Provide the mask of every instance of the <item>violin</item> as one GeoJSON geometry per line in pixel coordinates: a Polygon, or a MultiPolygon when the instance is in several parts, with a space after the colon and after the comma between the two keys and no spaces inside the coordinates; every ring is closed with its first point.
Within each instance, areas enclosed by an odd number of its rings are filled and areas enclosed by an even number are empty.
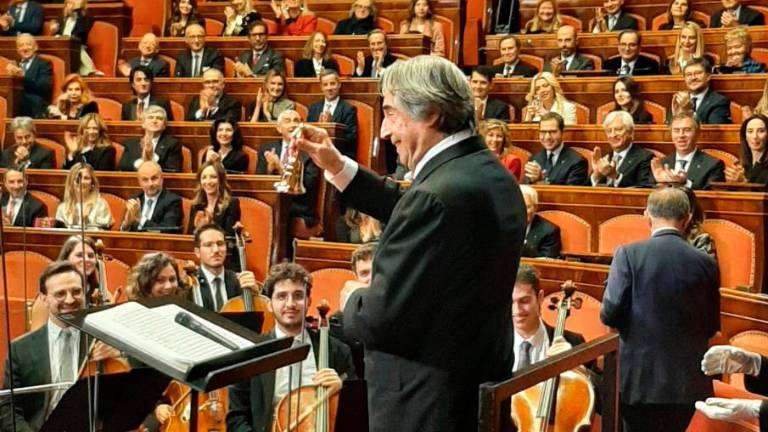
{"type": "MultiPolygon", "coordinates": [[[[583,366],[545,381],[512,396],[512,409],[511,416],[519,432],[574,432],[589,429],[594,408],[595,397],[594,390],[583,366]]],[[[576,288],[574,283],[569,280],[562,284],[564,294],[562,299],[552,298],[552,302],[548,307],[552,310],[557,309],[558,313],[553,340],[562,336],[565,329],[565,323],[571,308],[580,309],[582,301],[578,298],[573,298],[576,288]]]]}

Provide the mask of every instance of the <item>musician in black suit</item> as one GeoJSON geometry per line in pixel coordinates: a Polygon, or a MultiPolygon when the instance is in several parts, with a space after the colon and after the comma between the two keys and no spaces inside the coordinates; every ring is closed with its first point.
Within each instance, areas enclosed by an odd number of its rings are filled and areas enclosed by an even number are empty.
{"type": "Polygon", "coordinates": [[[185,31],[185,38],[189,48],[178,55],[176,59],[175,77],[196,77],[200,76],[206,71],[210,69],[216,69],[224,73],[224,58],[216,48],[205,46],[205,29],[198,24],[192,24],[187,27],[185,31]]]}
{"type": "Polygon", "coordinates": [[[765,19],[762,13],[747,6],[742,4],[742,0],[722,0],[723,8],[711,15],[710,24],[710,28],[731,27],[737,27],[741,25],[750,26],[760,26],[765,25],[765,19]]]}
{"type": "Polygon", "coordinates": [[[728,124],[732,123],[730,111],[730,101],[724,96],[712,89],[710,85],[710,72],[711,68],[708,61],[703,58],[694,58],[687,63],[684,69],[684,77],[687,89],[673,95],[670,116],[683,112],[692,112],[700,124],[728,124]]]}
{"type": "Polygon", "coordinates": [[[131,59],[127,62],[122,59],[118,59],[117,69],[125,76],[129,76],[132,69],[138,66],[145,66],[151,71],[154,77],[170,77],[170,69],[168,63],[158,55],[159,51],[159,42],[157,36],[152,33],[146,33],[139,42],[139,49],[140,55],[131,59]]]}
{"type": "Polygon", "coordinates": [[[156,97],[151,94],[154,77],[153,72],[146,66],[139,65],[131,69],[129,76],[132,92],[136,97],[122,104],[121,115],[121,120],[130,121],[141,120],[141,116],[149,107],[153,105],[161,107],[165,110],[168,121],[173,121],[173,115],[169,101],[162,98],[156,97]]]}
{"type": "Polygon", "coordinates": [[[250,23],[248,27],[248,35],[251,49],[238,55],[237,61],[235,65],[235,71],[238,77],[253,77],[266,75],[269,70],[274,69],[282,72],[285,68],[283,56],[278,52],[270,47],[268,43],[268,32],[267,25],[261,20],[250,23]]]}
{"type": "Polygon", "coordinates": [[[209,69],[202,76],[203,88],[198,96],[195,96],[191,101],[186,112],[186,121],[207,121],[219,119],[227,119],[231,121],[238,121],[242,113],[242,106],[240,101],[229,96],[224,93],[225,87],[224,76],[222,72],[216,69],[209,69]]]}
{"type": "Polygon", "coordinates": [[[578,33],[577,29],[570,25],[563,25],[557,30],[556,37],[557,44],[560,49],[560,56],[554,57],[548,62],[545,63],[543,72],[555,72],[556,77],[565,71],[595,70],[595,68],[593,60],[578,53],[578,33]]]}
{"type": "Polygon", "coordinates": [[[181,233],[183,213],[181,197],[170,191],[163,188],[162,167],[155,161],[145,161],[137,169],[137,179],[142,191],[135,194],[127,201],[125,215],[119,229],[123,231],[148,231],[166,233],[181,233]]]}
{"type": "Polygon", "coordinates": [[[16,36],[22,34],[27,34],[35,36],[40,35],[42,32],[44,21],[44,14],[42,6],[34,1],[22,0],[13,0],[6,14],[0,16],[0,33],[4,36],[16,36]]]}
{"type": "Polygon", "coordinates": [[[561,243],[560,228],[536,214],[538,209],[538,194],[534,188],[528,185],[521,185],[520,188],[525,202],[527,214],[527,227],[525,240],[521,256],[535,258],[543,257],[550,258],[556,258],[560,257],[561,249],[561,243]]]}
{"type": "Polygon", "coordinates": [[[325,98],[310,105],[307,117],[307,122],[329,122],[342,124],[346,126],[345,132],[342,138],[345,140],[345,145],[339,150],[345,155],[356,160],[358,127],[356,107],[351,104],[340,97],[341,85],[338,72],[333,69],[324,69],[320,75],[321,89],[325,98]]]}
{"type": "Polygon", "coordinates": [[[139,138],[132,138],[124,143],[124,151],[117,168],[121,171],[136,171],[141,163],[145,160],[152,160],[158,163],[165,172],[181,172],[183,160],[182,156],[181,145],[175,138],[165,133],[167,122],[165,110],[158,106],[151,106],[144,112],[142,124],[144,135],[139,138]],[[152,150],[147,147],[151,142],[152,150]]]}
{"type": "Polygon", "coordinates": [[[491,68],[484,66],[479,66],[473,70],[469,82],[473,97],[476,114],[476,120],[478,123],[483,120],[496,119],[506,122],[514,120],[510,114],[510,105],[499,99],[489,96],[493,88],[493,83],[494,73],[491,68]]]}
{"type": "Polygon", "coordinates": [[[561,116],[553,111],[543,115],[539,123],[540,140],[542,145],[542,150],[533,155],[524,167],[525,183],[530,184],[544,183],[542,184],[575,185],[581,186],[589,184],[588,163],[581,155],[563,143],[562,139],[564,127],[564,122],[561,116]]]}
{"type": "Polygon", "coordinates": [[[520,44],[517,38],[511,35],[507,35],[502,37],[499,42],[499,50],[502,63],[492,68],[493,73],[497,76],[508,77],[518,76],[527,77],[532,77],[538,73],[538,68],[523,61],[519,58],[520,48],[520,44]]]}
{"type": "Polygon", "coordinates": [[[12,120],[10,124],[10,128],[15,144],[6,148],[0,154],[0,167],[6,168],[15,165],[21,168],[48,169],[55,168],[54,157],[53,152],[44,147],[36,142],[36,129],[32,119],[28,117],[17,117],[12,120]]]}
{"type": "Polygon", "coordinates": [[[623,11],[624,0],[603,0],[603,8],[597,7],[595,17],[590,20],[588,28],[592,33],[605,32],[614,32],[628,29],[639,30],[638,21],[633,17],[623,11]]]}
{"type": "Polygon", "coordinates": [[[708,341],[720,328],[720,277],[717,263],[712,257],[689,244],[684,234],[692,213],[687,195],[679,188],[659,188],[649,195],[646,213],[650,218],[652,234],[650,239],[618,247],[614,255],[603,298],[600,318],[603,323],[618,330],[622,342],[619,349],[620,363],[619,395],[625,432],[661,430],[673,432],[686,430],[694,411],[694,402],[713,395],[712,380],[700,371],[701,360],[708,346],[708,341]]]}
{"type": "Polygon", "coordinates": [[[646,75],[655,75],[659,74],[660,66],[658,62],[648,57],[641,55],[642,37],[639,31],[635,30],[624,30],[618,34],[618,48],[619,56],[608,59],[603,64],[603,69],[617,75],[637,76],[646,75]]]}
{"type": "Polygon", "coordinates": [[[592,186],[631,187],[650,187],[655,183],[651,170],[651,162],[654,154],[633,142],[635,125],[631,114],[623,110],[610,112],[602,123],[611,152],[603,156],[599,146],[594,149],[592,155],[592,173],[590,178],[592,186]]]}
{"type": "Polygon", "coordinates": [[[358,51],[356,60],[357,60],[356,68],[354,74],[355,77],[365,77],[380,78],[385,70],[398,59],[389,53],[386,33],[379,29],[374,29],[367,35],[370,51],[370,55],[366,56],[360,51],[358,51]]]}
{"type": "Polygon", "coordinates": [[[12,166],[6,169],[4,176],[4,187],[8,194],[3,194],[0,200],[0,206],[2,210],[3,223],[7,225],[20,227],[25,226],[29,227],[34,226],[35,218],[47,217],[47,211],[45,205],[27,192],[27,178],[25,172],[17,167],[12,166]]]}
{"type": "Polygon", "coordinates": [[[395,144],[401,163],[410,170],[411,187],[405,191],[340,154],[324,130],[305,124],[305,138],[296,143],[311,155],[350,206],[386,224],[373,265],[371,286],[351,293],[344,310],[344,332],[364,343],[369,402],[370,431],[431,432],[469,431],[477,428],[477,411],[450,407],[478,407],[478,384],[508,378],[512,355],[511,293],[524,237],[525,208],[515,180],[473,131],[474,108],[470,88],[462,71],[446,59],[430,56],[418,56],[391,66],[381,80],[385,114],[380,137],[395,144]],[[460,321],[439,319],[446,310],[465,311],[460,321]]]}
{"type": "Polygon", "coordinates": [[[18,64],[11,62],[7,64],[6,69],[7,74],[23,77],[23,89],[20,110],[20,115],[36,118],[46,118],[48,105],[51,99],[53,80],[53,72],[51,64],[37,55],[38,45],[34,37],[27,34],[21,34],[16,39],[16,46],[19,57],[18,64]]]}
{"type": "Polygon", "coordinates": [[[356,375],[349,348],[342,342],[332,336],[328,337],[327,368],[323,369],[318,366],[320,338],[319,334],[302,328],[303,318],[311,302],[311,278],[308,272],[298,264],[285,262],[276,265],[271,268],[264,285],[264,294],[270,298],[268,307],[275,320],[275,329],[268,334],[268,338],[294,337],[299,343],[310,343],[311,349],[304,361],[256,376],[247,381],[235,384],[229,387],[229,410],[227,414],[227,430],[234,432],[271,432],[276,403],[290,391],[302,386],[317,385],[327,387],[332,391],[342,386],[342,375],[346,380],[355,379],[356,375]]]}

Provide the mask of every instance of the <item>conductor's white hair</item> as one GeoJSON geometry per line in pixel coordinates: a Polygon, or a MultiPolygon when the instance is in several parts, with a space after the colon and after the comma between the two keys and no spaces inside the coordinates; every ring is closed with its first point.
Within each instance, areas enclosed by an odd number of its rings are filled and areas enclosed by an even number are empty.
{"type": "Polygon", "coordinates": [[[627,111],[621,110],[609,112],[605,118],[602,124],[604,130],[610,124],[618,117],[621,121],[628,133],[633,134],[635,126],[633,118],[627,111]]]}
{"type": "Polygon", "coordinates": [[[389,92],[393,95],[395,107],[415,120],[424,120],[432,113],[439,114],[437,129],[447,135],[469,128],[474,128],[474,108],[472,94],[467,79],[457,66],[444,58],[421,55],[405,61],[397,62],[389,67],[381,79],[380,90],[382,94],[389,92]]]}

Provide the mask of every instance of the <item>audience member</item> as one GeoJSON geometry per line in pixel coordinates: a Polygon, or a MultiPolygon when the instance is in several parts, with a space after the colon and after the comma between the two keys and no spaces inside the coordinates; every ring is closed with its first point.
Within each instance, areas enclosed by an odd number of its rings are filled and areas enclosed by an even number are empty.
{"type": "Polygon", "coordinates": [[[338,74],[339,68],[338,62],[332,56],[332,51],[329,45],[328,37],[323,31],[315,31],[307,40],[302,52],[302,58],[295,64],[294,73],[294,77],[320,77],[323,71],[329,69],[335,70],[338,74]]]}
{"type": "Polygon", "coordinates": [[[378,29],[373,29],[367,36],[370,51],[370,55],[366,56],[362,51],[358,51],[356,57],[356,67],[354,77],[365,77],[380,78],[385,69],[396,61],[396,57],[388,52],[386,32],[378,29]]]}
{"type": "Polygon", "coordinates": [[[506,122],[495,119],[491,119],[479,123],[479,133],[484,139],[485,144],[492,153],[496,155],[503,166],[520,182],[522,171],[522,161],[516,156],[509,151],[510,144],[508,127],[506,122]]]}
{"type": "Polygon", "coordinates": [[[508,77],[518,76],[527,77],[532,77],[538,73],[538,70],[533,66],[523,61],[519,58],[520,48],[520,43],[516,37],[511,35],[507,35],[502,37],[499,42],[499,50],[501,63],[493,67],[493,71],[497,76],[508,77]]]}
{"type": "Polygon", "coordinates": [[[167,100],[152,95],[152,88],[154,79],[154,75],[150,68],[141,64],[132,68],[129,75],[129,80],[134,98],[122,104],[121,115],[121,120],[128,121],[140,121],[145,111],[151,106],[158,106],[164,109],[168,117],[168,121],[174,121],[170,104],[167,100]]]}
{"type": "Polygon", "coordinates": [[[84,224],[87,230],[108,230],[114,223],[109,206],[104,198],[100,196],[98,180],[92,167],[86,163],[75,163],[67,174],[63,199],[56,210],[56,220],[67,228],[79,228],[84,224]]]}
{"type": "Polygon", "coordinates": [[[535,13],[534,17],[526,23],[525,27],[522,33],[530,34],[555,33],[563,25],[562,20],[557,7],[557,2],[554,0],[538,0],[536,4],[535,13]]]}
{"type": "Polygon", "coordinates": [[[71,74],[65,77],[61,87],[61,93],[57,99],[55,104],[48,106],[48,116],[53,119],[70,120],[76,120],[90,113],[98,113],[99,109],[97,104],[88,88],[87,84],[83,78],[76,74],[71,74]]]}
{"type": "Polygon", "coordinates": [[[543,149],[533,155],[524,167],[525,183],[534,184],[589,185],[588,162],[575,151],[562,142],[565,124],[562,117],[554,112],[549,112],[542,115],[539,124],[539,139],[543,149]]]}
{"type": "Polygon", "coordinates": [[[143,136],[130,139],[124,143],[124,151],[118,165],[119,171],[136,171],[144,161],[153,161],[159,164],[165,172],[181,172],[183,163],[182,148],[179,142],[171,135],[166,133],[167,123],[167,114],[162,107],[151,105],[143,114],[141,119],[143,132],[143,136]]]}
{"type": "Polygon", "coordinates": [[[323,93],[323,100],[313,103],[309,108],[307,118],[307,122],[339,123],[346,126],[343,137],[345,144],[338,149],[345,155],[355,160],[357,159],[357,148],[358,130],[357,111],[356,107],[340,97],[340,93],[342,85],[337,71],[333,69],[325,69],[320,74],[321,89],[323,93]]]}
{"type": "Polygon", "coordinates": [[[543,72],[536,75],[531,81],[530,90],[526,97],[528,104],[524,109],[523,118],[523,122],[536,122],[540,120],[544,114],[551,112],[558,113],[566,125],[572,125],[577,123],[576,110],[576,105],[567,99],[564,94],[556,77],[551,72],[543,72]]]}
{"type": "Polygon", "coordinates": [[[66,154],[63,169],[69,169],[78,164],[87,164],[95,170],[114,171],[116,161],[116,150],[109,138],[107,131],[107,126],[103,119],[96,113],[84,115],[80,120],[76,136],[66,131],[64,137],[66,154]]]}
{"type": "Polygon", "coordinates": [[[359,244],[378,241],[383,228],[380,222],[371,216],[361,212],[352,208],[347,208],[344,214],[339,219],[336,224],[336,237],[335,241],[339,242],[359,244]]]}
{"type": "Polygon", "coordinates": [[[691,113],[683,112],[673,116],[670,128],[672,140],[676,151],[664,158],[655,158],[651,163],[652,171],[656,182],[682,184],[691,189],[706,189],[712,181],[725,181],[724,162],[710,156],[698,149],[697,143],[699,131],[699,124],[691,113]]]}
{"type": "MultiPolygon", "coordinates": [[[[691,22],[685,22],[679,31],[675,45],[675,50],[673,56],[667,61],[667,72],[674,75],[683,73],[686,65],[693,59],[709,56],[705,54],[704,37],[702,29],[698,24],[691,22]]],[[[713,64],[709,57],[710,65],[713,64]]]]}
{"type": "Polygon", "coordinates": [[[736,72],[749,73],[762,73],[766,72],[766,65],[755,60],[751,57],[752,49],[752,40],[748,31],[743,27],[738,27],[730,29],[725,35],[724,38],[726,49],[726,59],[725,64],[721,65],[716,68],[717,72],[722,73],[732,73],[736,72]]]}
{"type": "Polygon", "coordinates": [[[186,121],[208,121],[222,118],[226,118],[233,121],[237,121],[241,115],[242,107],[241,102],[225,94],[225,81],[223,73],[219,69],[211,68],[202,73],[202,89],[199,94],[192,99],[186,111],[186,121]]]}
{"type": "Polygon", "coordinates": [[[26,0],[12,0],[6,13],[0,16],[0,33],[4,36],[17,36],[21,34],[29,34],[34,36],[41,35],[43,29],[44,17],[43,7],[37,2],[26,0]]]}
{"type": "Polygon", "coordinates": [[[247,115],[251,122],[272,122],[276,120],[283,111],[295,109],[295,103],[286,96],[287,91],[285,74],[281,71],[274,69],[270,69],[264,79],[263,85],[258,89],[257,93],[256,100],[248,105],[247,111],[247,115]]]}
{"type": "Polygon", "coordinates": [[[673,96],[670,114],[674,115],[683,112],[691,112],[700,124],[728,124],[732,123],[730,111],[730,101],[724,96],[712,89],[710,85],[710,63],[704,58],[695,58],[687,63],[683,73],[687,90],[678,92],[673,96]]]}
{"type": "Polygon", "coordinates": [[[671,0],[668,6],[666,17],[667,21],[660,26],[659,30],[680,30],[686,22],[694,22],[702,27],[707,27],[693,17],[693,9],[690,4],[689,0],[671,0]]]}
{"type": "Polygon", "coordinates": [[[334,31],[334,35],[366,35],[377,27],[377,11],[374,0],[354,0],[350,8],[349,17],[338,22],[334,31]]]}
{"type": "Polygon", "coordinates": [[[163,175],[161,166],[155,161],[145,161],[138,167],[137,174],[138,183],[142,191],[135,194],[126,202],[125,214],[120,226],[122,231],[147,231],[165,233],[181,233],[183,213],[181,197],[163,187],[163,175]]]}
{"type": "Polygon", "coordinates": [[[47,116],[47,109],[51,96],[53,81],[53,72],[51,64],[37,55],[38,46],[34,37],[28,34],[19,34],[16,39],[16,45],[19,62],[7,62],[5,70],[8,75],[23,77],[23,89],[20,110],[21,115],[36,118],[42,118],[47,116]]]}
{"type": "Polygon", "coordinates": [[[741,106],[742,113],[743,119],[751,116],[754,114],[761,114],[768,117],[768,80],[766,80],[761,97],[753,109],[753,108],[746,104],[741,106]]]}
{"type": "Polygon", "coordinates": [[[210,141],[211,145],[208,147],[204,156],[204,160],[210,162],[220,162],[228,173],[237,174],[248,173],[249,157],[243,150],[243,140],[242,133],[237,123],[226,118],[221,118],[213,121],[210,131],[210,141]]]}
{"type": "Polygon", "coordinates": [[[268,41],[268,29],[266,24],[262,21],[251,22],[248,28],[248,35],[251,49],[240,54],[237,59],[234,69],[238,77],[253,77],[266,75],[270,70],[285,71],[284,60],[281,54],[269,46],[268,41]]]}
{"type": "MultiPolygon", "coordinates": [[[[78,271],[82,274],[87,288],[86,294],[90,296],[99,288],[99,275],[97,271],[96,243],[92,237],[87,236],[83,237],[79,234],[68,237],[62,245],[56,259],[58,261],[67,261],[74,265],[78,271]]],[[[36,298],[35,303],[39,301],[36,298]]]]}
{"type": "Polygon", "coordinates": [[[742,4],[741,0],[721,0],[723,8],[711,15],[710,28],[731,27],[736,27],[740,25],[755,26],[760,26],[765,25],[765,20],[761,12],[742,4]]]}
{"type": "Polygon", "coordinates": [[[740,140],[741,154],[740,161],[731,166],[725,168],[725,175],[726,181],[733,183],[751,183],[768,184],[768,155],[766,151],[768,144],[768,117],[762,114],[755,114],[748,117],[742,124],[740,130],[740,140]]]}
{"type": "Polygon", "coordinates": [[[87,14],[87,0],[65,0],[61,16],[50,24],[50,30],[57,36],[72,38],[81,43],[80,52],[80,61],[79,74],[83,76],[96,75],[102,75],[104,74],[96,69],[92,59],[87,51],[87,44],[89,35],[94,23],[94,19],[87,14]]]}
{"type": "Polygon", "coordinates": [[[655,75],[659,73],[660,69],[659,63],[651,58],[641,54],[642,37],[640,32],[636,30],[624,30],[618,34],[618,48],[619,56],[608,59],[603,63],[603,69],[610,71],[612,74],[621,75],[637,76],[642,75],[655,75]]]}
{"type": "Polygon", "coordinates": [[[285,36],[307,36],[313,33],[317,27],[317,18],[315,14],[308,9],[304,0],[283,0],[278,7],[277,0],[271,0],[271,7],[278,21],[278,34],[285,36]]]}
{"type": "Polygon", "coordinates": [[[240,221],[241,215],[239,200],[231,194],[231,189],[227,181],[225,169],[219,162],[205,162],[201,164],[196,176],[197,185],[195,189],[191,207],[189,224],[186,230],[187,234],[193,234],[197,228],[210,223],[214,223],[224,230],[229,237],[234,237],[234,225],[240,221]]]}
{"type": "Polygon", "coordinates": [[[635,124],[653,124],[654,120],[651,114],[645,110],[645,103],[642,97],[638,83],[630,76],[625,76],[618,77],[614,84],[614,92],[613,92],[614,106],[613,111],[626,111],[631,115],[635,124]]]}
{"type": "Polygon", "coordinates": [[[552,72],[555,76],[559,76],[562,72],[567,71],[594,70],[595,66],[593,60],[578,53],[578,32],[572,25],[563,25],[557,30],[556,37],[557,44],[560,51],[560,55],[551,59],[545,63],[543,71],[548,72],[552,72]]]}
{"type": "Polygon", "coordinates": [[[591,182],[593,186],[632,187],[649,187],[655,184],[650,165],[653,158],[653,153],[633,143],[635,125],[631,115],[625,111],[613,111],[607,115],[603,123],[603,128],[612,151],[604,156],[599,146],[595,147],[592,154],[592,167],[591,182]]]}
{"type": "Polygon", "coordinates": [[[478,66],[472,72],[469,82],[473,97],[475,109],[476,124],[484,120],[496,119],[506,122],[514,121],[514,108],[498,98],[488,97],[493,88],[493,81],[494,73],[490,68],[483,66],[478,66]]]}
{"type": "Polygon", "coordinates": [[[250,23],[262,20],[261,14],[253,9],[251,0],[231,0],[229,5],[224,8],[225,24],[221,36],[246,36],[248,29],[250,23]]]}
{"type": "Polygon", "coordinates": [[[693,246],[698,249],[716,259],[716,251],[714,239],[704,230],[703,225],[705,214],[692,189],[685,187],[683,190],[688,198],[691,210],[691,219],[684,232],[686,240],[693,246]]]}
{"type": "Polygon", "coordinates": [[[540,257],[547,258],[557,258],[560,256],[561,248],[560,230],[558,226],[553,224],[536,214],[538,207],[538,194],[533,187],[526,185],[521,185],[520,188],[525,202],[527,214],[527,224],[525,241],[522,252],[522,256],[534,258],[540,257]]]}
{"type": "Polygon", "coordinates": [[[399,34],[418,33],[423,34],[430,38],[430,54],[438,56],[445,57],[446,53],[445,38],[442,24],[434,19],[434,15],[427,0],[411,0],[408,11],[408,18],[400,23],[399,34]]]}
{"type": "Polygon", "coordinates": [[[188,48],[181,53],[176,57],[175,77],[198,77],[210,69],[216,69],[223,73],[224,69],[224,58],[216,48],[210,47],[206,47],[206,35],[204,27],[199,24],[191,24],[186,27],[185,34],[185,38],[188,48]]]}
{"type": "Polygon", "coordinates": [[[0,167],[5,168],[16,166],[20,169],[25,169],[29,168],[38,169],[49,169],[56,168],[54,158],[53,152],[36,142],[36,128],[33,120],[29,117],[16,117],[11,121],[9,125],[14,142],[13,145],[6,148],[0,154],[0,167]]]}
{"type": "Polygon", "coordinates": [[[27,187],[28,183],[25,171],[15,166],[9,166],[5,171],[3,178],[3,184],[4,188],[7,193],[0,196],[0,207],[2,207],[3,226],[30,227],[34,226],[36,219],[47,217],[47,211],[45,205],[27,192],[27,187]]]}
{"type": "Polygon", "coordinates": [[[188,26],[195,24],[205,27],[205,18],[201,16],[197,13],[197,0],[172,0],[171,17],[166,26],[165,35],[172,37],[184,37],[188,26]]]}
{"type": "Polygon", "coordinates": [[[152,33],[146,33],[141,39],[138,46],[140,55],[127,61],[118,58],[117,69],[124,76],[129,76],[133,68],[139,66],[143,66],[149,69],[152,73],[154,77],[170,77],[170,69],[168,63],[158,55],[159,51],[159,41],[157,36],[152,33]]]}
{"type": "Polygon", "coordinates": [[[597,7],[595,11],[595,17],[590,20],[588,27],[593,33],[606,32],[613,32],[630,29],[635,30],[639,30],[638,22],[635,18],[623,11],[624,0],[603,0],[603,8],[597,7]]]}

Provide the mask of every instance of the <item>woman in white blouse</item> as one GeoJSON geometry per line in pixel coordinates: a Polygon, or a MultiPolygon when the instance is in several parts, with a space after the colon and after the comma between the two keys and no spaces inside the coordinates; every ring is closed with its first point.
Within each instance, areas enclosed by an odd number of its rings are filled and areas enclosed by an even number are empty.
{"type": "Polygon", "coordinates": [[[100,195],[99,184],[92,167],[84,163],[77,163],[70,170],[66,178],[65,184],[64,199],[57,208],[55,219],[68,228],[79,228],[81,224],[80,202],[82,202],[82,216],[86,229],[108,229],[112,226],[114,221],[107,203],[100,195]]]}
{"type": "Polygon", "coordinates": [[[548,112],[556,112],[563,118],[566,125],[577,124],[576,111],[576,105],[572,102],[567,100],[557,80],[553,74],[549,72],[542,72],[532,77],[530,90],[526,97],[528,104],[523,111],[523,122],[538,122],[541,116],[548,112]]]}

